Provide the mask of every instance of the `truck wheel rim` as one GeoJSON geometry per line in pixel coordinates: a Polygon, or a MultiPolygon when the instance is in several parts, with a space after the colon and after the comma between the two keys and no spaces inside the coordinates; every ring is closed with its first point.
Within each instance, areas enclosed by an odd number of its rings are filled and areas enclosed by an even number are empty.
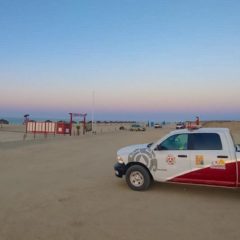
{"type": "Polygon", "coordinates": [[[142,186],[144,182],[144,178],[142,174],[143,173],[141,173],[138,171],[133,171],[130,175],[130,181],[133,186],[138,187],[142,186]]]}

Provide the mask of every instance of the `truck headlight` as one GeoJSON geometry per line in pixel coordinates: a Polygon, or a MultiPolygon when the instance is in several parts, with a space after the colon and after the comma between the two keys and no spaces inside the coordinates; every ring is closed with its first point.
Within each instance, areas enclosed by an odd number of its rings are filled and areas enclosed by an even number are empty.
{"type": "Polygon", "coordinates": [[[121,164],[123,164],[124,163],[123,159],[119,156],[117,156],[117,162],[121,164]]]}

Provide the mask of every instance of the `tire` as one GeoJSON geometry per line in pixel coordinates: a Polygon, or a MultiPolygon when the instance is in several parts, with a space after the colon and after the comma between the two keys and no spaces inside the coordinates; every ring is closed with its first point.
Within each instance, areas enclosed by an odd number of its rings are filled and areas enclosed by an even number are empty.
{"type": "Polygon", "coordinates": [[[139,191],[146,190],[150,187],[152,180],[150,175],[146,168],[142,166],[138,165],[134,165],[130,167],[129,167],[126,173],[126,181],[128,185],[132,190],[139,191]]]}

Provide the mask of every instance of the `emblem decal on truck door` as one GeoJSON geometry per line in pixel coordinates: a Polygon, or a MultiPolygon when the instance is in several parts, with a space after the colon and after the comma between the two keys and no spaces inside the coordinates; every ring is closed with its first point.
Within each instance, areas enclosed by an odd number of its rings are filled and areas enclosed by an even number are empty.
{"type": "Polygon", "coordinates": [[[167,164],[170,165],[174,165],[176,161],[175,162],[175,157],[171,154],[169,154],[166,159],[167,164]]]}
{"type": "Polygon", "coordinates": [[[195,162],[196,165],[199,166],[204,165],[204,159],[203,155],[196,155],[195,162]]]}
{"type": "Polygon", "coordinates": [[[225,170],[226,168],[225,160],[221,159],[219,160],[213,161],[211,166],[210,167],[210,168],[217,169],[221,169],[225,170]]]}
{"type": "Polygon", "coordinates": [[[137,149],[133,151],[133,152],[129,154],[128,158],[128,162],[141,162],[145,164],[147,166],[150,171],[156,171],[157,169],[157,160],[154,152],[152,151],[148,148],[143,148],[141,149],[137,149]]]}

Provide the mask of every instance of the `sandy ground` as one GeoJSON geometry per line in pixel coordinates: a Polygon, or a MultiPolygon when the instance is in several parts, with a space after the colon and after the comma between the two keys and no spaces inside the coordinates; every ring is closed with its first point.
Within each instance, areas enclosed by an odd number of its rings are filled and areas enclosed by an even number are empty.
{"type": "MultiPolygon", "coordinates": [[[[161,239],[215,239],[234,240],[239,239],[240,231],[239,225],[240,219],[240,191],[235,189],[228,189],[183,185],[155,183],[149,191],[143,192],[136,192],[129,189],[124,180],[114,176],[113,166],[116,156],[116,151],[120,148],[127,145],[155,141],[173,128],[167,126],[162,129],[149,129],[145,132],[111,131],[95,135],[57,137],[24,141],[12,136],[12,140],[4,141],[8,133],[0,130],[0,240],[7,240],[67,240],[118,239],[122,240],[161,239]]],[[[240,135],[239,127],[235,127],[234,137],[238,139],[240,135]]]]}

